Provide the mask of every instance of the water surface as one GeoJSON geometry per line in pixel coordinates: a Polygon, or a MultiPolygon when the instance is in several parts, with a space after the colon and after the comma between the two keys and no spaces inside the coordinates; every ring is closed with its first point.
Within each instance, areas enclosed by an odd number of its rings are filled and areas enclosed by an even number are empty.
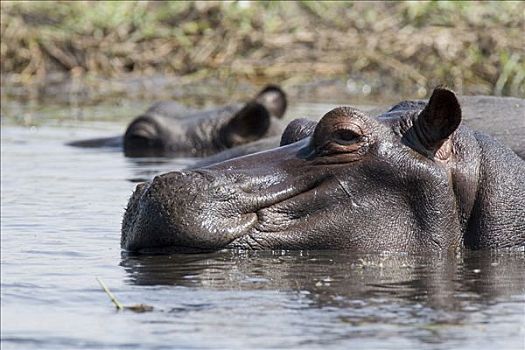
{"type": "MultiPolygon", "coordinates": [[[[251,252],[224,251],[208,254],[151,256],[128,256],[119,250],[120,224],[125,205],[137,180],[151,177],[156,173],[184,167],[189,161],[133,160],[124,158],[120,152],[80,149],[64,146],[64,142],[92,136],[108,136],[122,132],[126,121],[51,122],[44,118],[43,122],[27,124],[39,126],[22,127],[3,119],[1,147],[1,349],[181,349],[210,348],[244,349],[248,348],[463,349],[523,349],[525,345],[525,255],[523,251],[465,252],[456,256],[410,256],[395,254],[356,255],[348,251],[251,252]],[[146,304],[154,307],[153,312],[117,312],[94,278],[99,276],[124,304],[146,304]]],[[[295,106],[295,116],[328,107],[305,105],[295,106]]],[[[68,115],[65,108],[59,115],[68,115]]]]}

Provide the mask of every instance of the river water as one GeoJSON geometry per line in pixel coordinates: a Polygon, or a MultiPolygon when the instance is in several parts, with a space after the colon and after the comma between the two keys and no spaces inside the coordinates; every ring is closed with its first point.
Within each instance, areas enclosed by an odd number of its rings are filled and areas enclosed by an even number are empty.
{"type": "MultiPolygon", "coordinates": [[[[261,252],[224,251],[208,254],[149,256],[128,256],[119,249],[120,227],[123,210],[136,182],[162,172],[183,167],[192,161],[166,162],[160,159],[132,160],[124,158],[120,152],[66,147],[65,141],[120,134],[128,120],[109,121],[93,120],[70,122],[67,115],[79,112],[68,107],[28,113],[21,104],[2,111],[1,152],[1,349],[220,349],[277,348],[350,349],[525,349],[525,252],[521,251],[464,252],[455,256],[413,256],[394,254],[357,255],[347,251],[283,251],[261,252]],[[99,277],[124,305],[145,304],[154,308],[149,312],[117,311],[96,281],[99,277]]],[[[326,110],[327,106],[304,105],[293,106],[297,115],[314,110],[326,110]]],[[[111,106],[101,113],[110,116],[121,107],[111,106]]]]}

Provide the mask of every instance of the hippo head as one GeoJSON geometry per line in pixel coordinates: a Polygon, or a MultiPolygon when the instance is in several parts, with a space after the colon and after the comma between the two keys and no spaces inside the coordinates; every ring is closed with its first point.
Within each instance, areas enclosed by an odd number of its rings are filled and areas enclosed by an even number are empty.
{"type": "Polygon", "coordinates": [[[175,103],[160,103],[155,105],[144,114],[138,117],[129,124],[124,136],[124,151],[126,156],[133,157],[156,156],[179,156],[200,157],[209,155],[268,136],[277,135],[280,131],[275,119],[282,118],[285,112],[287,103],[285,94],[279,87],[270,85],[257,94],[255,98],[244,105],[234,105],[203,111],[187,111],[175,103]]]}
{"type": "Polygon", "coordinates": [[[438,87],[433,93],[428,103],[402,104],[373,119],[355,108],[341,107],[328,112],[317,124],[305,121],[294,121],[286,130],[279,148],[231,160],[196,170],[163,174],[138,186],[131,198],[123,220],[121,247],[131,251],[146,251],[168,248],[214,250],[224,248],[259,249],[349,249],[359,251],[394,251],[411,252],[448,251],[456,249],[467,240],[482,245],[476,238],[485,224],[491,231],[489,219],[483,219],[480,208],[487,205],[487,199],[481,196],[480,183],[485,181],[482,174],[481,147],[471,130],[460,127],[461,109],[454,93],[438,87]]]}

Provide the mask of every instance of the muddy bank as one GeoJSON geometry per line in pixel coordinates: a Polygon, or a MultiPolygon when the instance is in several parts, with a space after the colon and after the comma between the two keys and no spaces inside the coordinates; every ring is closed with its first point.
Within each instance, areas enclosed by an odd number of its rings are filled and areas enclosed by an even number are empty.
{"type": "Polygon", "coordinates": [[[28,3],[2,2],[1,59],[3,94],[15,97],[79,96],[93,100],[110,95],[185,97],[196,95],[197,86],[218,86],[221,93],[242,95],[248,86],[279,82],[301,96],[332,96],[335,90],[343,95],[367,97],[382,96],[424,97],[436,85],[445,84],[462,94],[485,94],[525,96],[525,53],[522,36],[525,25],[525,2],[408,2],[400,3],[358,2],[331,3],[301,2],[240,2],[182,2],[28,3]]]}

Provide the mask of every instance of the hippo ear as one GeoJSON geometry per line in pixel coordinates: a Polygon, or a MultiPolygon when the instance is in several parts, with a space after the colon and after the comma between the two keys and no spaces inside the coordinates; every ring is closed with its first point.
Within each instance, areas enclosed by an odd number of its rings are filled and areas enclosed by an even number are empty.
{"type": "Polygon", "coordinates": [[[255,102],[251,102],[247,104],[236,114],[230,120],[221,130],[221,136],[228,147],[232,147],[254,141],[258,140],[264,136],[270,127],[270,115],[266,107],[259,103],[255,102]]]}
{"type": "Polygon", "coordinates": [[[418,138],[421,144],[429,151],[434,154],[438,151],[443,144],[448,138],[457,128],[461,121],[461,108],[455,93],[450,90],[443,88],[436,88],[433,92],[428,103],[422,112],[419,114],[414,122],[414,127],[418,138]]]}
{"type": "Polygon", "coordinates": [[[305,138],[312,135],[317,125],[317,121],[310,120],[303,118],[299,118],[301,119],[296,119],[289,123],[283,132],[280,143],[280,147],[286,145],[296,142],[305,138]]]}
{"type": "Polygon", "coordinates": [[[286,95],[283,90],[279,87],[275,85],[267,85],[263,90],[259,92],[255,98],[255,100],[265,106],[272,116],[282,118],[286,110],[287,106],[287,100],[286,95]]]}

